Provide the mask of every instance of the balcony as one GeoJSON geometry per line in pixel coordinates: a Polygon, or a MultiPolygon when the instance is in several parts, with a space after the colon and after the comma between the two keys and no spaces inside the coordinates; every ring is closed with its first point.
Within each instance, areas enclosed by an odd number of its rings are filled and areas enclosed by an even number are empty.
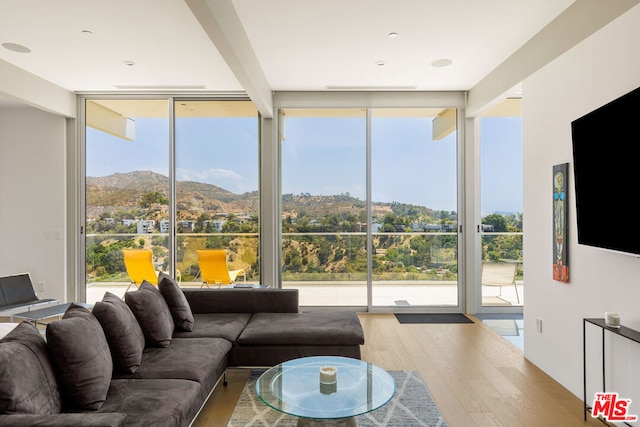
{"type": "MultiPolygon", "coordinates": [[[[456,233],[377,233],[373,239],[376,249],[372,256],[374,268],[372,275],[372,307],[406,309],[411,307],[450,308],[458,307],[459,293],[457,272],[456,233]],[[428,259],[428,263],[416,266],[415,259],[428,259]]],[[[283,258],[282,287],[300,289],[300,306],[366,307],[368,303],[365,239],[365,233],[290,233],[283,235],[283,258]]],[[[87,302],[92,303],[101,299],[106,290],[122,297],[129,283],[121,256],[121,248],[131,244],[152,249],[157,270],[168,271],[168,234],[96,234],[87,236],[87,302]]],[[[176,265],[181,277],[181,287],[201,287],[196,249],[208,247],[228,247],[230,269],[242,268],[248,271],[247,283],[260,283],[257,271],[258,233],[237,234],[215,233],[210,234],[180,233],[177,237],[178,252],[176,265]]],[[[486,259],[505,259],[521,248],[521,233],[487,233],[483,238],[486,259]],[[510,239],[511,252],[496,254],[497,239],[510,239]]],[[[515,306],[524,304],[523,275],[520,267],[516,281],[519,303],[513,286],[482,288],[483,306],[515,306]]]]}

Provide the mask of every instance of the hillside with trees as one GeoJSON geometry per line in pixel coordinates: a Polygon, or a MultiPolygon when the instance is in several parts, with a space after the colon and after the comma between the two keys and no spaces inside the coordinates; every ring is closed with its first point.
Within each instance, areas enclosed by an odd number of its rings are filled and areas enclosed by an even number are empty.
{"type": "MultiPolygon", "coordinates": [[[[87,272],[94,280],[112,280],[123,275],[124,269],[121,252],[122,247],[146,247],[154,249],[154,258],[160,266],[168,266],[167,232],[162,233],[160,223],[168,223],[169,183],[168,177],[149,171],[139,171],[87,179],[87,272]],[[152,233],[140,234],[137,223],[142,220],[155,221],[152,233]]],[[[366,239],[367,219],[365,202],[348,194],[330,195],[313,195],[307,193],[282,195],[283,280],[365,280],[367,260],[366,239]]],[[[183,280],[190,280],[198,275],[196,248],[225,247],[229,249],[233,268],[243,268],[249,271],[249,278],[258,279],[259,196],[257,191],[237,195],[217,186],[200,182],[178,181],[176,185],[178,233],[178,267],[184,274],[183,280]]],[[[374,279],[451,278],[457,276],[457,213],[397,202],[372,203],[372,245],[374,279]]],[[[491,214],[483,217],[483,229],[490,232],[483,239],[483,255],[486,260],[522,259],[522,237],[502,234],[522,231],[522,214],[491,214]]]]}

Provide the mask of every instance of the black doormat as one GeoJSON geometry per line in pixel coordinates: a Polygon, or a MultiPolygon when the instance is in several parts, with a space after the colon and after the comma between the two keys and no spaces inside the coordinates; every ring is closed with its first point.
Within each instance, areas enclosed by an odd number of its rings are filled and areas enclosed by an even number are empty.
{"type": "Polygon", "coordinates": [[[467,317],[464,314],[456,313],[396,313],[395,316],[401,324],[439,323],[474,323],[471,319],[467,317]]]}

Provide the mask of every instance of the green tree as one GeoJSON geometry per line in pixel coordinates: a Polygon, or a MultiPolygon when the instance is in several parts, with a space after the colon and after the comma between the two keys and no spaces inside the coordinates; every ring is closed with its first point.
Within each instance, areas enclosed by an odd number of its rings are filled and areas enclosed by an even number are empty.
{"type": "Polygon", "coordinates": [[[504,216],[494,213],[485,216],[482,220],[482,224],[493,225],[495,232],[507,232],[507,222],[504,216]]]}
{"type": "Polygon", "coordinates": [[[148,192],[144,193],[140,202],[140,206],[144,208],[149,208],[152,204],[156,203],[165,205],[168,204],[168,198],[161,193],[156,191],[152,192],[148,192]]]}

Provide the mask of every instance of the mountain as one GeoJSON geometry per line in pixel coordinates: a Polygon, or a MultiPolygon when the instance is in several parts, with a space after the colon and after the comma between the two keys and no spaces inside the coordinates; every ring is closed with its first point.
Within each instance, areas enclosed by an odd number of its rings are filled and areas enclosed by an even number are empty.
{"type": "MultiPolygon", "coordinates": [[[[158,201],[158,198],[168,199],[169,183],[168,177],[151,171],[136,171],[124,173],[117,173],[103,177],[86,177],[86,194],[87,218],[95,218],[104,212],[112,213],[119,210],[133,210],[145,205],[144,200],[158,201]],[[162,197],[154,197],[153,193],[162,197]]],[[[215,185],[191,181],[176,181],[178,220],[196,219],[201,213],[226,213],[258,215],[259,210],[259,195],[257,191],[236,194],[215,185]]],[[[357,215],[362,213],[366,206],[363,201],[348,194],[334,195],[312,195],[307,193],[298,195],[286,194],[282,195],[282,208],[283,218],[290,217],[295,218],[302,213],[313,218],[321,218],[337,212],[346,212],[357,215]]],[[[374,203],[373,214],[382,215],[393,212],[389,203],[374,203]]],[[[151,205],[155,210],[166,213],[168,208],[166,202],[151,205]]]]}
{"type": "Polygon", "coordinates": [[[135,172],[117,173],[103,177],[86,177],[86,183],[88,187],[95,186],[95,187],[117,189],[141,191],[167,191],[169,180],[167,176],[150,171],[133,171],[135,172]]]}
{"type": "MultiPolygon", "coordinates": [[[[126,210],[138,208],[143,205],[143,198],[150,193],[157,193],[163,197],[168,199],[169,185],[169,180],[167,176],[150,171],[136,171],[124,173],[117,173],[103,177],[86,177],[86,194],[87,214],[88,218],[96,217],[103,212],[111,212],[117,210],[126,210]]],[[[180,219],[194,219],[202,212],[233,213],[240,213],[252,215],[257,215],[258,209],[258,192],[252,192],[238,195],[215,185],[190,181],[176,181],[177,207],[180,219]]],[[[161,210],[168,209],[164,202],[155,207],[161,210]]]]}

